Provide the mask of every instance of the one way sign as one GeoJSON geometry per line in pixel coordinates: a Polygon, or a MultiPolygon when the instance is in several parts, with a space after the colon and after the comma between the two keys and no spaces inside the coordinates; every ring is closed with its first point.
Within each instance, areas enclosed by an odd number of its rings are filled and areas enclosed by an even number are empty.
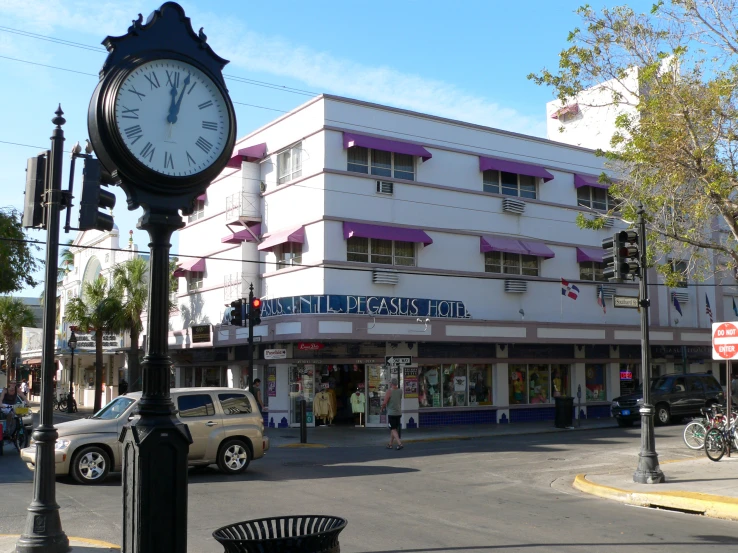
{"type": "Polygon", "coordinates": [[[402,356],[404,357],[396,356],[387,356],[385,359],[385,363],[390,366],[408,365],[412,364],[412,357],[408,356],[402,356]]]}

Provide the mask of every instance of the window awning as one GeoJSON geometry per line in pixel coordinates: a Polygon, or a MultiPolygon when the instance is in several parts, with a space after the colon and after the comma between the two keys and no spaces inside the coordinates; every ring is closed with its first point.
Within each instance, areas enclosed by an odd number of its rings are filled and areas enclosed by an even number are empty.
{"type": "Polygon", "coordinates": [[[369,238],[420,243],[426,246],[434,242],[427,233],[420,229],[404,228],[380,225],[346,222],[343,223],[344,239],[355,237],[369,238]]]}
{"type": "Polygon", "coordinates": [[[186,276],[186,272],[204,272],[206,267],[206,258],[192,258],[186,260],[180,264],[178,268],[174,272],[174,276],[177,277],[186,276]]]}
{"type": "Polygon", "coordinates": [[[343,135],[344,148],[358,146],[420,157],[424,161],[431,159],[432,155],[429,151],[420,145],[388,139],[344,132],[343,135]]]}
{"type": "Polygon", "coordinates": [[[603,189],[609,189],[610,184],[606,183],[602,183],[598,182],[599,176],[586,175],[578,174],[574,174],[574,185],[576,189],[586,186],[603,189]]]}
{"type": "Polygon", "coordinates": [[[22,364],[31,365],[40,365],[43,359],[39,358],[32,358],[30,359],[24,360],[23,359],[22,364]]]}
{"type": "Polygon", "coordinates": [[[196,198],[199,201],[205,201],[207,198],[207,193],[204,193],[202,194],[196,198]]]}
{"type": "Polygon", "coordinates": [[[241,168],[242,161],[253,162],[258,161],[264,158],[266,154],[266,146],[265,142],[260,144],[254,145],[238,150],[237,154],[231,157],[226,166],[230,168],[241,168]]]}
{"type": "Polygon", "coordinates": [[[578,104],[574,103],[560,108],[554,112],[551,116],[552,119],[558,119],[562,116],[569,114],[575,115],[579,113],[579,108],[578,104]]]}
{"type": "Polygon", "coordinates": [[[547,245],[542,242],[517,239],[509,237],[492,235],[485,235],[480,237],[480,252],[484,253],[494,251],[498,251],[508,253],[513,253],[536,256],[548,259],[555,257],[554,253],[547,245]]]}
{"type": "Polygon", "coordinates": [[[305,235],[304,226],[297,227],[277,232],[272,234],[265,239],[257,248],[260,251],[270,251],[275,247],[281,244],[289,242],[298,243],[304,243],[305,235]]]}
{"type": "Polygon", "coordinates": [[[576,247],[577,255],[577,263],[587,262],[591,261],[592,262],[602,263],[605,251],[603,248],[589,247],[576,247]]]}
{"type": "Polygon", "coordinates": [[[521,162],[479,156],[480,170],[482,172],[490,169],[507,172],[542,178],[545,183],[554,179],[554,176],[544,168],[542,167],[521,162]]]}
{"type": "Polygon", "coordinates": [[[221,239],[221,243],[236,244],[246,241],[249,242],[258,242],[258,237],[261,230],[261,223],[256,224],[233,233],[228,234],[221,239]]]}

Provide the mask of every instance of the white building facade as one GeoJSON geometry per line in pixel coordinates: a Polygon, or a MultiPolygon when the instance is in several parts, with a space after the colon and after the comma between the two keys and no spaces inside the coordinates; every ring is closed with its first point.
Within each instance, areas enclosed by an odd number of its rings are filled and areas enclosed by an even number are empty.
{"type": "MultiPolygon", "coordinates": [[[[636,285],[613,285],[602,280],[602,240],[612,234],[617,224],[600,231],[579,229],[576,214],[604,212],[610,200],[596,177],[605,169],[592,150],[451,120],[323,94],[240,140],[228,167],[201,198],[180,234],[177,309],[172,315],[170,338],[177,386],[244,385],[248,329],[227,324],[230,302],[248,296],[249,284],[264,302],[260,326],[256,326],[256,372],[261,381],[269,426],[297,425],[299,400],[306,399],[310,424],[316,424],[312,402],[322,389],[335,398],[334,422],[359,422],[379,426],[388,424],[379,404],[391,378],[398,377],[403,391],[403,425],[409,427],[466,423],[503,423],[553,419],[555,398],[581,394],[580,416],[610,417],[610,400],[634,389],[640,373],[639,313],[634,309],[614,309],[612,296],[637,296],[636,285]],[[351,407],[351,394],[363,395],[364,403],[351,407]],[[387,365],[388,358],[400,358],[407,365],[387,365]]],[[[654,274],[651,278],[651,335],[655,373],[711,370],[709,324],[703,300],[708,297],[717,321],[731,304],[720,287],[666,289],[654,274]],[[682,315],[675,314],[672,293],[679,293],[682,315]]]]}

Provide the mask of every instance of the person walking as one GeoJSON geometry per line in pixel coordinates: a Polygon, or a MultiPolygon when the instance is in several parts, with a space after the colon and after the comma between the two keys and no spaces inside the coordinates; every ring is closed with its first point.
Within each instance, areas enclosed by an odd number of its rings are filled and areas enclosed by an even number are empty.
{"type": "Polygon", "coordinates": [[[392,378],[390,386],[386,393],[383,401],[382,408],[387,410],[387,414],[390,428],[390,440],[387,449],[393,449],[393,443],[397,442],[396,450],[400,450],[404,448],[399,435],[399,430],[401,425],[402,405],[401,407],[402,392],[399,388],[397,378],[392,378]]]}
{"type": "Polygon", "coordinates": [[[263,413],[264,409],[261,392],[260,385],[262,381],[258,378],[253,381],[252,390],[251,389],[252,394],[256,400],[258,405],[259,411],[263,413]]]}
{"type": "Polygon", "coordinates": [[[128,391],[129,387],[129,385],[125,378],[121,378],[119,384],[119,395],[126,395],[128,391]]]}

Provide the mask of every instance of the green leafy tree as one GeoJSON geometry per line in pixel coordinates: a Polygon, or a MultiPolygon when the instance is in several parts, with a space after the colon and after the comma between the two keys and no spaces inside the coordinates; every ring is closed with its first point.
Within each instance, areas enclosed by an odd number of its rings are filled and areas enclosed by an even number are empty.
{"type": "Polygon", "coordinates": [[[10,367],[13,358],[15,345],[22,335],[22,327],[33,327],[35,323],[33,313],[29,306],[18,299],[3,295],[0,299],[0,346],[5,357],[7,366],[10,367]]]}
{"type": "Polygon", "coordinates": [[[68,321],[81,327],[85,332],[94,332],[96,357],[95,366],[95,382],[94,411],[97,412],[101,408],[103,371],[103,335],[107,332],[119,332],[125,328],[125,320],[123,313],[121,298],[116,289],[109,289],[105,277],[99,276],[95,281],[83,283],[81,297],[72,299],[66,306],[65,315],[68,321]]]}
{"type": "MultiPolygon", "coordinates": [[[[607,152],[599,152],[617,177],[609,191],[620,203],[619,211],[609,213],[632,223],[638,202],[642,202],[647,210],[650,242],[649,254],[653,259],[686,261],[685,268],[677,273],[667,262],[658,266],[670,285],[683,279],[682,271],[700,279],[713,274],[712,259],[717,259],[717,271],[735,271],[738,267],[738,83],[738,3],[734,0],[672,0],[656,2],[650,13],[638,13],[626,6],[596,11],[587,5],[577,10],[583,24],[568,34],[569,47],[560,52],[558,71],[543,70],[528,77],[539,84],[551,86],[564,105],[575,102],[584,107],[616,109],[616,129],[607,152]],[[587,89],[598,88],[599,94],[580,94],[587,89]]],[[[579,217],[580,226],[600,228],[605,220],[601,218],[579,217]]]]}
{"type": "Polygon", "coordinates": [[[62,280],[70,272],[74,265],[74,255],[71,250],[73,240],[69,239],[60,253],[60,258],[58,268],[58,280],[62,280]]]}
{"type": "Polygon", "coordinates": [[[25,287],[33,287],[38,285],[32,274],[39,268],[38,260],[34,257],[33,252],[39,248],[26,242],[27,237],[21,225],[21,214],[13,208],[0,208],[0,258],[2,262],[0,266],[0,294],[7,294],[12,292],[19,291],[25,287]]]}
{"type": "Polygon", "coordinates": [[[114,287],[117,293],[122,299],[122,315],[125,326],[130,334],[131,346],[127,356],[130,391],[140,390],[139,336],[142,329],[141,317],[143,312],[147,308],[148,294],[148,261],[142,257],[137,257],[115,267],[113,274],[114,287]]]}

